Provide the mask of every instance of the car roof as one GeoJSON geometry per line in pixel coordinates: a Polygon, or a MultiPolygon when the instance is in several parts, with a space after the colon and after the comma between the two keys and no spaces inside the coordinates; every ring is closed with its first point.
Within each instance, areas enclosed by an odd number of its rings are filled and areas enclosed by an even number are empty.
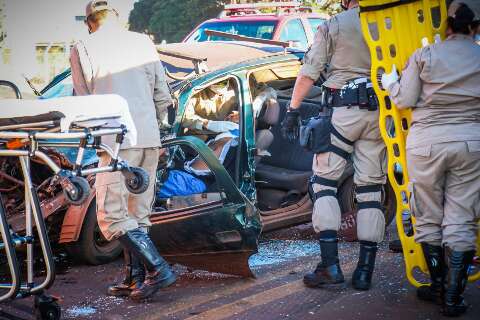
{"type": "MultiPolygon", "coordinates": [[[[198,57],[204,58],[208,67],[208,72],[216,71],[230,65],[238,64],[249,60],[263,58],[271,56],[280,55],[284,53],[284,48],[279,46],[237,41],[208,41],[204,42],[182,43],[173,43],[160,46],[159,49],[191,56],[193,52],[198,57]]],[[[169,72],[178,77],[183,77],[194,71],[192,61],[163,54],[160,51],[160,59],[169,72]]],[[[294,49],[287,49],[292,52],[298,52],[294,49]]]]}

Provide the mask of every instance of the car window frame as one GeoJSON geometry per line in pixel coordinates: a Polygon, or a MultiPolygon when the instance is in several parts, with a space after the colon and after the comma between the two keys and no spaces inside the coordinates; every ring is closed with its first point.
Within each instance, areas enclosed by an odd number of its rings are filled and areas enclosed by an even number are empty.
{"type": "MultiPolygon", "coordinates": [[[[238,150],[241,150],[244,134],[244,119],[243,115],[244,99],[242,92],[241,79],[237,75],[231,74],[227,74],[229,75],[224,75],[210,79],[206,82],[196,87],[192,88],[188,94],[188,96],[183,104],[182,108],[176,109],[182,111],[182,115],[176,115],[175,122],[179,123],[174,123],[175,129],[174,127],[175,136],[179,136],[180,132],[182,128],[182,123],[185,116],[186,110],[193,96],[198,93],[207,88],[211,85],[227,80],[231,79],[235,82],[236,86],[236,93],[238,100],[238,112],[240,116],[239,119],[239,141],[238,150]]],[[[234,181],[237,186],[239,185],[241,180],[239,166],[239,158],[237,153],[235,168],[235,174],[234,181]]]]}

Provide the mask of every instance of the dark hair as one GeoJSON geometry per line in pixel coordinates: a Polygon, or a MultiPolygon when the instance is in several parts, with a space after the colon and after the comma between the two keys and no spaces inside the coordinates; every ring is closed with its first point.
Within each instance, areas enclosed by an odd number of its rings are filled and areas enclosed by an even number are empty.
{"type": "Polygon", "coordinates": [[[460,3],[460,4],[455,13],[455,17],[449,16],[447,20],[448,27],[454,32],[452,33],[470,34],[472,30],[477,28],[480,23],[479,19],[474,21],[475,15],[473,11],[464,3],[460,3]]]}

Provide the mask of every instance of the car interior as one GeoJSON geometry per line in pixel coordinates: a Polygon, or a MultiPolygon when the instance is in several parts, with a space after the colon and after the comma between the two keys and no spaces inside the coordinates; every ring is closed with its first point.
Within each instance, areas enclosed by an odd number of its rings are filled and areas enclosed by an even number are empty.
{"type": "MultiPolygon", "coordinates": [[[[299,64],[277,65],[255,70],[249,74],[249,82],[255,120],[255,140],[257,152],[255,157],[256,169],[255,175],[258,206],[261,211],[270,211],[294,205],[307,197],[308,181],[312,174],[311,167],[313,154],[295,143],[291,143],[282,137],[281,124],[291,97],[295,80],[299,69],[299,64]]],[[[156,206],[158,211],[170,212],[183,208],[221,200],[213,174],[207,174],[210,168],[199,158],[194,150],[186,147],[175,147],[169,149],[169,155],[159,180],[158,190],[167,189],[173,185],[181,186],[186,185],[184,190],[178,190],[171,192],[157,192],[156,206]],[[196,190],[193,186],[203,185],[196,190]]],[[[195,136],[206,142],[234,180],[238,182],[238,138],[230,137],[217,139],[223,135],[198,127],[194,128],[189,118],[201,118],[206,116],[186,111],[180,130],[182,135],[195,136]],[[236,139],[237,143],[230,143],[236,139]]],[[[303,119],[319,114],[320,87],[315,86],[302,104],[300,111],[303,119]]],[[[210,104],[207,100],[219,102],[218,95],[211,95],[211,85],[194,93],[190,99],[206,105],[210,104]],[[207,95],[205,91],[210,91],[207,95]]],[[[241,105],[238,96],[238,84],[234,85],[235,79],[230,78],[228,88],[235,91],[235,106],[221,116],[226,119],[231,119],[230,114],[238,111],[241,105]]],[[[209,107],[202,107],[201,109],[200,114],[209,107]]],[[[187,108],[191,108],[196,103],[191,103],[187,108]]],[[[213,115],[209,118],[218,120],[213,115]]],[[[236,119],[237,123],[243,119],[236,119]]]]}
{"type": "MultiPolygon", "coordinates": [[[[262,211],[269,211],[290,206],[299,202],[308,194],[308,180],[312,174],[311,170],[313,154],[302,147],[297,143],[290,142],[282,137],[281,126],[287,107],[292,95],[294,83],[298,72],[298,66],[280,66],[256,71],[250,74],[250,83],[259,83],[274,88],[277,94],[278,116],[275,123],[270,122],[267,128],[260,119],[257,127],[256,138],[267,135],[264,130],[268,130],[272,137],[271,142],[266,149],[268,153],[260,158],[256,166],[256,182],[258,205],[262,211]]],[[[320,88],[315,86],[302,104],[300,110],[301,115],[303,119],[318,115],[319,111],[320,88]]]]}
{"type": "MultiPolygon", "coordinates": [[[[227,171],[235,181],[238,159],[237,155],[240,131],[238,124],[241,120],[238,115],[240,106],[238,84],[234,77],[220,80],[204,88],[201,88],[191,96],[186,108],[179,132],[184,136],[194,136],[204,141],[227,171]],[[212,128],[204,123],[217,123],[217,127],[212,128]]],[[[176,146],[169,149],[160,168],[164,168],[159,173],[155,206],[157,211],[168,213],[183,208],[218,202],[222,200],[222,196],[218,190],[214,175],[206,163],[193,148],[182,146],[176,146]]]]}

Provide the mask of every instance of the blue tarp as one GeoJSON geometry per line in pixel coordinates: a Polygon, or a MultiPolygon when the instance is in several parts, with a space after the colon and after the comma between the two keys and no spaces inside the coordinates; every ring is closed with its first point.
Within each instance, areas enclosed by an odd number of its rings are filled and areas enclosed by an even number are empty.
{"type": "Polygon", "coordinates": [[[201,180],[190,174],[186,172],[178,170],[171,170],[166,181],[162,185],[156,194],[157,198],[169,198],[173,196],[182,196],[206,192],[206,187],[205,183],[201,180]]]}

